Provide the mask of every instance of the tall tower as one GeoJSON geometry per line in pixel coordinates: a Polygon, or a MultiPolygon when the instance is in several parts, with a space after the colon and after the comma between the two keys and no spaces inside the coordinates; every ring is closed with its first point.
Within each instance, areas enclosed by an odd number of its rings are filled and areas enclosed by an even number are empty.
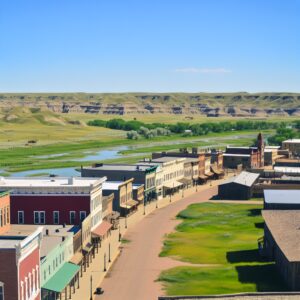
{"type": "Polygon", "coordinates": [[[262,167],[264,166],[264,142],[263,137],[261,133],[259,133],[257,139],[257,145],[259,153],[258,156],[259,154],[259,166],[262,167]]]}

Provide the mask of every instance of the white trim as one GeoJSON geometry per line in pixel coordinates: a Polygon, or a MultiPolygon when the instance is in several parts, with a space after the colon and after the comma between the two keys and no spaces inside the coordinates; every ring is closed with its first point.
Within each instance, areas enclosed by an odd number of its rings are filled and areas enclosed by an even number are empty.
{"type": "Polygon", "coordinates": [[[34,219],[33,222],[34,220],[34,224],[39,225],[37,224],[44,225],[46,222],[46,215],[45,211],[33,211],[33,215],[34,219]],[[41,219],[41,213],[45,214],[44,215],[44,221],[42,224],[41,219]],[[35,213],[38,213],[38,222],[36,223],[35,217],[35,213]]]}
{"type": "Polygon", "coordinates": [[[59,225],[60,223],[60,211],[53,211],[53,224],[55,225],[59,225]],[[55,219],[55,213],[59,214],[58,215],[58,221],[56,224],[55,219]]]}
{"type": "Polygon", "coordinates": [[[71,225],[75,224],[76,215],[76,211],[69,211],[69,221],[71,225]],[[72,224],[71,219],[71,213],[74,213],[74,221],[72,224]]]}
{"type": "Polygon", "coordinates": [[[24,300],[24,283],[22,280],[20,284],[21,284],[21,300],[24,300]]]}
{"type": "Polygon", "coordinates": [[[79,214],[79,218],[81,222],[86,218],[87,214],[87,212],[85,211],[80,211],[79,214]],[[84,212],[84,217],[82,220],[81,215],[82,214],[83,214],[84,212]]]}
{"type": "Polygon", "coordinates": [[[18,224],[24,224],[25,222],[25,217],[24,210],[18,210],[17,214],[18,220],[18,224]],[[19,213],[23,214],[22,215],[23,223],[20,223],[19,220],[19,213]]]}
{"type": "Polygon", "coordinates": [[[0,281],[0,287],[2,290],[2,295],[0,295],[1,296],[2,296],[0,299],[1,300],[5,300],[5,294],[4,287],[4,283],[0,281]]]}

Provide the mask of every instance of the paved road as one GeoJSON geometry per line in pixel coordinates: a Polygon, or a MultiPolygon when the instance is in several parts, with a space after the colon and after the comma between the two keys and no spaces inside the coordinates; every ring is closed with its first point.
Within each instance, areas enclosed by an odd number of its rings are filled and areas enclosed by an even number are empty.
{"type": "Polygon", "coordinates": [[[163,208],[154,211],[130,229],[128,231],[124,237],[131,242],[123,245],[122,252],[120,256],[113,265],[102,284],[104,290],[104,294],[95,298],[99,300],[103,299],[108,300],[155,300],[158,296],[162,295],[161,285],[155,281],[158,277],[161,271],[180,264],[182,264],[169,258],[161,258],[157,256],[161,250],[164,236],[174,230],[174,226],[179,222],[174,217],[188,205],[192,203],[206,201],[217,192],[217,187],[210,187],[163,208]]]}

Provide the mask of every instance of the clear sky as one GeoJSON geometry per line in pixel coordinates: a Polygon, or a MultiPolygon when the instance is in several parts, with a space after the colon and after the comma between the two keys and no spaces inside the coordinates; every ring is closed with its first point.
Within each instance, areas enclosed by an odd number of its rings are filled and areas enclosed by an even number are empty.
{"type": "Polygon", "coordinates": [[[267,91],[300,92],[300,0],[0,0],[0,92],[125,92],[129,91],[162,92],[220,92],[241,91],[256,92],[267,91]]]}

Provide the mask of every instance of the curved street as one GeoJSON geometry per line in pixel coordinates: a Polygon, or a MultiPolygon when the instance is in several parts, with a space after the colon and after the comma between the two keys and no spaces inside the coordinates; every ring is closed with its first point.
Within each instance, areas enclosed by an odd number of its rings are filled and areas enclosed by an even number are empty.
{"type": "Polygon", "coordinates": [[[171,204],[159,209],[155,210],[133,226],[129,228],[124,237],[128,242],[121,245],[121,253],[107,274],[101,285],[105,293],[100,296],[96,296],[97,300],[103,299],[108,300],[154,300],[163,293],[160,283],[156,281],[161,271],[176,266],[185,264],[168,258],[162,258],[158,256],[162,248],[164,236],[173,231],[178,221],[174,218],[180,211],[186,208],[189,204],[206,201],[217,193],[217,189],[214,185],[213,187],[206,187],[195,193],[171,204]]]}

